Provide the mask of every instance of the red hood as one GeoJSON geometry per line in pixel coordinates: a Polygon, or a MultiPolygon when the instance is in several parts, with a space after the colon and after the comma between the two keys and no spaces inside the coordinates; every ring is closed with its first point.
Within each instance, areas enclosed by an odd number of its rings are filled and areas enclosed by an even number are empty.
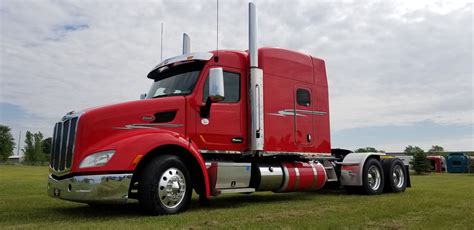
{"type": "Polygon", "coordinates": [[[168,97],[153,99],[134,101],[92,108],[81,111],[76,137],[74,160],[78,162],[86,155],[102,150],[115,140],[123,137],[138,129],[148,128],[169,129],[182,135],[185,135],[185,97],[181,96],[168,97]],[[177,112],[171,121],[165,122],[160,121],[155,117],[163,112],[177,112]]]}

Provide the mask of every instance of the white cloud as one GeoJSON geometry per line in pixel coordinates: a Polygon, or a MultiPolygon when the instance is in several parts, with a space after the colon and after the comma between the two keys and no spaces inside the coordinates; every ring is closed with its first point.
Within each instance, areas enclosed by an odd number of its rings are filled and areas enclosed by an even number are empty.
{"type": "MultiPolygon", "coordinates": [[[[472,27],[473,4],[468,2],[414,3],[410,1],[380,1],[370,2],[348,1],[270,1],[258,0],[257,4],[259,13],[259,40],[261,46],[275,46],[298,50],[325,59],[330,87],[332,129],[339,130],[351,128],[393,125],[407,125],[426,120],[442,124],[456,124],[473,125],[473,52],[472,27]]],[[[165,22],[164,58],[180,54],[182,31],[191,35],[193,51],[213,50],[216,46],[215,1],[44,1],[6,0],[0,4],[1,26],[0,101],[17,105],[43,123],[24,119],[18,122],[27,127],[34,127],[48,134],[52,125],[67,111],[109,103],[137,99],[139,94],[146,91],[150,83],[145,74],[159,61],[160,22],[165,22]],[[79,30],[65,30],[64,26],[88,25],[79,30]]],[[[245,1],[220,1],[220,48],[247,49],[247,5],[245,1]]]]}

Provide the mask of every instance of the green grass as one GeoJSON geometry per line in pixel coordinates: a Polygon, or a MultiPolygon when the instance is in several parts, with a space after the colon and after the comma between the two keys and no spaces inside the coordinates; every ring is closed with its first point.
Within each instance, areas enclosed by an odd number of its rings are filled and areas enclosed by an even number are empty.
{"type": "Polygon", "coordinates": [[[0,229],[86,229],[168,229],[233,228],[252,229],[256,228],[353,229],[474,229],[474,174],[434,174],[423,176],[412,176],[412,188],[408,188],[405,193],[373,196],[348,195],[342,192],[332,191],[325,191],[313,193],[297,193],[275,194],[267,192],[248,195],[229,195],[213,198],[210,207],[200,207],[195,197],[188,212],[170,216],[147,216],[142,213],[136,204],[99,209],[94,209],[84,204],[69,202],[51,198],[46,195],[46,186],[48,169],[44,167],[22,166],[0,166],[0,229]]]}

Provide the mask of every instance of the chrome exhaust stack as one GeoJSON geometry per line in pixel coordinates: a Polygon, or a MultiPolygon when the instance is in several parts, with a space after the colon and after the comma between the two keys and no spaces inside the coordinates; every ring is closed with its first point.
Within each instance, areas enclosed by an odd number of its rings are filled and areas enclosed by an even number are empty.
{"type": "Polygon", "coordinates": [[[185,33],[183,33],[183,48],[182,52],[183,56],[185,54],[189,54],[190,52],[190,41],[191,43],[189,35],[185,33]]]}
{"type": "Polygon", "coordinates": [[[255,153],[264,149],[264,128],[263,95],[263,70],[258,67],[258,57],[257,34],[257,24],[256,7],[254,3],[250,2],[249,5],[249,54],[250,76],[250,84],[249,97],[251,109],[251,129],[249,147],[250,151],[255,153]]]}

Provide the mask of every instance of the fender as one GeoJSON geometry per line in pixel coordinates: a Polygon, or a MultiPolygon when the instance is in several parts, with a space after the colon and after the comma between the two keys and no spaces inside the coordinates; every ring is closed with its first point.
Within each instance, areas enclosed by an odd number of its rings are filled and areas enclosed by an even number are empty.
{"type": "Polygon", "coordinates": [[[103,166],[80,169],[78,168],[79,162],[74,167],[73,172],[80,173],[90,173],[99,171],[104,172],[128,171],[133,172],[138,164],[133,162],[141,154],[141,159],[158,147],[166,145],[173,145],[181,147],[189,152],[199,165],[203,175],[203,180],[206,191],[206,196],[210,198],[209,181],[208,174],[205,162],[194,143],[192,143],[179,133],[168,130],[160,129],[136,129],[134,130],[125,130],[123,134],[108,138],[93,146],[84,151],[87,154],[81,154],[80,159],[76,158],[76,160],[82,160],[88,155],[101,151],[110,150],[115,150],[116,152],[107,164],[103,166]]]}
{"type": "Polygon", "coordinates": [[[340,179],[341,181],[341,185],[348,186],[362,186],[363,182],[362,173],[363,168],[365,163],[368,158],[373,156],[380,160],[380,157],[387,155],[384,153],[350,153],[344,158],[342,162],[337,162],[337,164],[341,165],[341,175],[340,179]]]}

